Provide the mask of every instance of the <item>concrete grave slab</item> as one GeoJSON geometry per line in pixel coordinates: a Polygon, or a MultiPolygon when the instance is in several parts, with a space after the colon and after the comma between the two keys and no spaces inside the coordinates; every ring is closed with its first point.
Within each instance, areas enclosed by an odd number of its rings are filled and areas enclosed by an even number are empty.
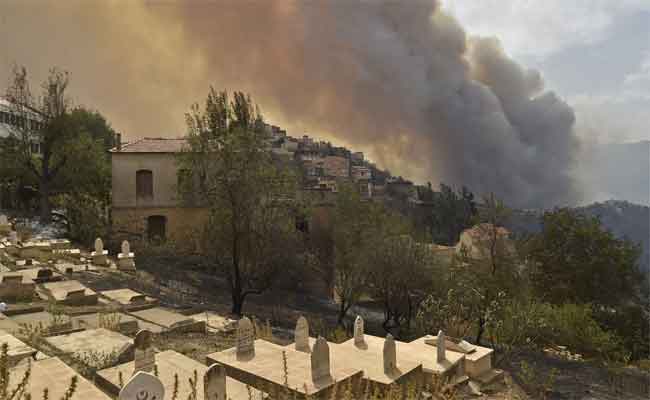
{"type": "Polygon", "coordinates": [[[464,354],[446,350],[445,353],[445,359],[441,362],[437,362],[438,352],[437,347],[427,344],[426,341],[431,339],[435,336],[427,335],[408,343],[400,342],[396,342],[398,357],[401,353],[401,357],[408,358],[415,361],[421,362],[423,366],[423,370],[425,374],[449,376],[464,375],[464,362],[465,356],[464,354]]]}
{"type": "Polygon", "coordinates": [[[363,345],[355,344],[354,338],[347,341],[341,344],[331,344],[330,346],[333,359],[339,362],[356,367],[364,371],[364,379],[371,381],[382,386],[388,386],[395,383],[400,384],[406,384],[409,382],[416,382],[422,379],[422,362],[410,356],[403,354],[405,350],[404,347],[399,347],[395,340],[396,368],[389,371],[385,371],[384,366],[384,352],[385,338],[364,334],[363,345]]]}
{"type": "MultiPolygon", "coordinates": [[[[188,379],[194,377],[194,371],[197,371],[197,400],[207,400],[204,396],[204,381],[203,377],[208,368],[207,366],[172,350],[168,350],[155,355],[158,376],[170,398],[174,387],[174,374],[178,374],[179,387],[177,398],[182,399],[187,398],[190,393],[188,379]]],[[[108,392],[116,395],[119,391],[119,378],[120,372],[126,383],[134,371],[134,362],[129,362],[118,366],[98,371],[97,383],[108,392]]],[[[227,398],[234,400],[249,400],[249,395],[246,385],[230,377],[226,377],[227,398]]],[[[260,391],[252,389],[252,400],[261,400],[267,397],[260,391]]]]}
{"type": "Polygon", "coordinates": [[[208,331],[215,332],[233,331],[237,325],[237,321],[230,319],[219,314],[211,311],[195,314],[189,317],[193,319],[205,323],[208,331]]]}
{"type": "Polygon", "coordinates": [[[0,330],[0,345],[6,343],[7,343],[8,347],[8,355],[10,364],[14,364],[23,359],[28,358],[32,358],[37,354],[37,350],[29,346],[12,335],[6,331],[0,330]]]}
{"type": "Polygon", "coordinates": [[[40,326],[44,329],[48,329],[54,332],[66,332],[73,329],[70,318],[66,315],[62,315],[56,316],[46,311],[35,312],[12,315],[11,320],[20,325],[40,326]]]}
{"type": "Polygon", "coordinates": [[[116,312],[114,313],[96,313],[72,316],[71,318],[73,329],[86,329],[109,328],[109,325],[114,325],[120,333],[127,335],[133,335],[138,332],[139,328],[138,320],[136,318],[120,312],[116,312]]]}
{"type": "Polygon", "coordinates": [[[75,264],[69,263],[58,263],[54,264],[54,268],[61,274],[69,274],[90,271],[97,271],[96,267],[88,264],[84,265],[75,264]]]}
{"type": "Polygon", "coordinates": [[[12,334],[18,332],[20,329],[20,325],[9,317],[1,313],[0,314],[0,330],[2,330],[12,334]]]}
{"type": "Polygon", "coordinates": [[[328,398],[336,382],[344,385],[351,381],[353,387],[357,387],[363,374],[360,369],[332,357],[330,364],[330,373],[328,377],[314,380],[312,373],[312,363],[311,354],[294,350],[259,339],[254,341],[254,353],[246,357],[238,356],[236,348],[232,348],[216,353],[211,354],[206,357],[207,364],[219,363],[225,366],[228,376],[258,389],[271,391],[270,396],[285,390],[283,352],[287,360],[288,374],[287,374],[289,390],[298,397],[304,398],[307,392],[314,398],[328,398]]]}
{"type": "Polygon", "coordinates": [[[164,328],[164,331],[185,332],[205,332],[205,323],[200,321],[196,321],[191,318],[164,308],[157,307],[137,311],[129,312],[129,314],[139,319],[164,328]]]}
{"type": "Polygon", "coordinates": [[[101,291],[100,294],[115,303],[126,306],[133,305],[143,305],[149,303],[155,303],[156,299],[147,296],[143,294],[133,290],[126,288],[124,289],[117,289],[113,290],[101,291]]]}
{"type": "MultiPolygon", "coordinates": [[[[49,398],[54,399],[63,398],[65,393],[68,388],[73,377],[77,376],[77,388],[73,397],[75,399],[100,400],[110,400],[110,397],[105,394],[99,389],[57,358],[50,358],[31,363],[31,377],[26,391],[31,394],[33,399],[38,399],[42,398],[43,390],[48,388],[49,398]]],[[[11,391],[20,382],[27,369],[27,365],[21,365],[11,369],[10,373],[11,391]]]]}
{"type": "Polygon", "coordinates": [[[91,305],[97,304],[98,298],[98,294],[86,287],[76,280],[68,280],[70,281],[65,281],[46,283],[41,286],[43,292],[48,298],[52,299],[58,303],[72,306],[91,305]]]}
{"type": "MultiPolygon", "coordinates": [[[[464,370],[466,375],[474,379],[484,375],[492,369],[491,361],[492,362],[493,349],[488,348],[463,342],[458,343],[452,342],[452,351],[460,353],[465,351],[464,370]],[[458,346],[457,350],[455,346],[458,346]]],[[[424,340],[425,343],[435,346],[439,336],[427,336],[424,340]]],[[[450,348],[449,344],[450,340],[447,337],[447,349],[450,348]]]]}
{"type": "Polygon", "coordinates": [[[71,333],[63,335],[49,337],[45,339],[47,342],[58,350],[70,354],[74,354],[78,356],[94,353],[105,354],[115,354],[121,362],[125,362],[133,357],[133,340],[119,333],[102,328],[98,328],[71,333]]]}

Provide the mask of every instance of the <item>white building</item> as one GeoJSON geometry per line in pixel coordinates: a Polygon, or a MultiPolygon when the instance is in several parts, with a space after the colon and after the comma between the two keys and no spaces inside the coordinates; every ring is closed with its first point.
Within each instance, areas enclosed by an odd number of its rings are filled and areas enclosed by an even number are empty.
{"type": "MultiPolygon", "coordinates": [[[[36,131],[40,126],[39,117],[34,113],[32,113],[33,118],[27,118],[23,115],[17,115],[12,106],[12,103],[3,98],[0,98],[0,140],[13,136],[21,135],[20,131],[25,128],[36,131]]],[[[34,137],[30,146],[30,149],[33,154],[41,154],[40,142],[34,137]]]]}

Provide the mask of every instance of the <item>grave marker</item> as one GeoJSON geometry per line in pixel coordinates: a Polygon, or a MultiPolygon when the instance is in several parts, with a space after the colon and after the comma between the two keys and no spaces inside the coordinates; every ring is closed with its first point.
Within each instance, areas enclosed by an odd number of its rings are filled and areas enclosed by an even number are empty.
{"type": "Polygon", "coordinates": [[[330,361],[329,347],[327,342],[324,338],[319,336],[314,345],[311,355],[311,364],[312,380],[316,382],[325,379],[331,378],[330,361]]]}
{"type": "Polygon", "coordinates": [[[386,373],[390,373],[396,370],[397,365],[396,352],[396,344],[393,336],[389,333],[386,338],[384,342],[383,352],[384,372],[386,373]]]}
{"type": "Polygon", "coordinates": [[[437,362],[439,363],[444,362],[446,358],[445,354],[446,350],[446,340],[444,332],[440,329],[438,333],[436,346],[437,348],[437,362]]]}
{"type": "Polygon", "coordinates": [[[152,335],[150,331],[146,330],[140,330],[136,335],[134,342],[134,374],[140,371],[149,372],[154,371],[155,363],[155,353],[152,344],[152,335]]]}
{"type": "Polygon", "coordinates": [[[360,317],[362,316],[357,316],[354,323],[354,341],[355,345],[361,345],[365,344],[364,335],[364,320],[360,317]]]}
{"type": "Polygon", "coordinates": [[[119,400],[164,400],[164,387],[161,381],[153,375],[143,371],[139,371],[134,375],[119,393],[119,400]]]}
{"type": "Polygon", "coordinates": [[[236,349],[237,357],[251,357],[255,355],[254,346],[254,339],[255,341],[253,325],[248,317],[244,317],[239,320],[237,334],[237,342],[236,349]]]}
{"type": "Polygon", "coordinates": [[[309,338],[309,327],[307,319],[303,316],[300,316],[297,322],[295,330],[295,350],[310,353],[309,338]]]}
{"type": "Polygon", "coordinates": [[[227,400],[226,374],[226,370],[223,365],[215,363],[211,365],[205,373],[204,378],[204,400],[227,400]]]}

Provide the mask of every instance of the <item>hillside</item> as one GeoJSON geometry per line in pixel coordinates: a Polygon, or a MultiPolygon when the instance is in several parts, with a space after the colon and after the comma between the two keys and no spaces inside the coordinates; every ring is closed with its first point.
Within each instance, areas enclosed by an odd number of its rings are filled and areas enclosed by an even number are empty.
{"type": "MultiPolygon", "coordinates": [[[[603,226],[620,238],[625,238],[642,245],[643,253],[639,262],[642,270],[650,273],[650,207],[623,201],[610,200],[603,202],[599,202],[575,209],[585,214],[597,217],[601,220],[603,226]]],[[[516,210],[507,225],[514,234],[524,234],[538,231],[541,227],[539,222],[542,211],[516,210]]]]}

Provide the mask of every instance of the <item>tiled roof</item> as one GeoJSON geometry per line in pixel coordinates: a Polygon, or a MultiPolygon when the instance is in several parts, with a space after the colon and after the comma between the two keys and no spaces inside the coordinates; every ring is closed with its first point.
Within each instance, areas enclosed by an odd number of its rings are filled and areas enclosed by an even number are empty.
{"type": "Polygon", "coordinates": [[[144,138],[131,142],[122,145],[120,149],[116,148],[111,149],[111,153],[173,153],[180,152],[186,143],[186,139],[182,138],[144,138]]]}

